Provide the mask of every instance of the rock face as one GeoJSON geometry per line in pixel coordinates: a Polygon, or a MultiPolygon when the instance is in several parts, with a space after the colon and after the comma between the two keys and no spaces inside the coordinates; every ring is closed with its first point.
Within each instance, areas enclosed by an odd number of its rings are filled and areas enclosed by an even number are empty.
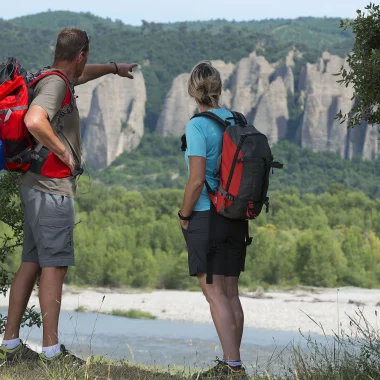
{"type": "Polygon", "coordinates": [[[190,97],[188,94],[188,82],[190,73],[180,75],[173,80],[172,86],[166,99],[163,111],[161,114],[157,124],[156,131],[163,136],[179,136],[183,132],[188,121],[195,112],[197,107],[195,102],[190,97]]]}
{"type": "Polygon", "coordinates": [[[231,63],[225,63],[224,61],[218,60],[216,61],[212,61],[213,66],[220,72],[222,81],[224,85],[220,100],[220,104],[226,107],[227,108],[231,108],[232,94],[231,90],[228,87],[228,80],[235,69],[235,65],[231,63]]]}
{"type": "Polygon", "coordinates": [[[230,81],[230,87],[232,94],[231,108],[246,115],[246,116],[249,121],[253,121],[254,115],[254,110],[259,102],[260,98],[269,87],[270,79],[271,75],[274,74],[275,70],[274,66],[267,62],[265,58],[261,56],[257,56],[256,53],[252,53],[248,58],[244,58],[239,62],[235,71],[230,81]]]}
{"type": "Polygon", "coordinates": [[[363,148],[361,154],[365,160],[372,160],[376,158],[380,157],[380,125],[366,125],[366,126],[363,132],[364,136],[364,141],[363,148]]]}
{"type": "MultiPolygon", "coordinates": [[[[156,132],[164,136],[178,136],[183,134],[187,123],[197,110],[197,106],[195,102],[188,94],[188,81],[191,73],[186,73],[180,75],[173,80],[172,86],[166,99],[163,111],[157,123],[156,132]]],[[[211,61],[213,65],[220,72],[222,81],[225,82],[233,72],[235,65],[218,60],[216,61],[211,61]]],[[[230,107],[232,94],[231,96],[231,90],[224,88],[220,100],[223,106],[230,107]]]]}
{"type": "Polygon", "coordinates": [[[144,133],[144,123],[146,99],[146,91],[144,79],[141,72],[136,72],[132,81],[111,75],[106,76],[92,82],[76,87],[78,107],[81,114],[83,150],[84,157],[89,165],[95,169],[101,169],[107,167],[122,153],[134,149],[139,143],[144,133]]]}
{"type": "MultiPolygon", "coordinates": [[[[275,143],[286,135],[288,115],[287,102],[287,89],[294,91],[294,79],[290,66],[282,66],[277,73],[275,65],[268,64],[265,58],[252,53],[248,58],[244,58],[236,65],[219,61],[212,61],[213,65],[220,71],[224,86],[221,98],[221,105],[236,110],[245,114],[249,122],[257,124],[259,130],[267,134],[271,143],[275,143]]],[[[158,122],[156,131],[162,135],[166,136],[170,135],[179,136],[183,134],[187,122],[196,110],[196,106],[187,94],[187,82],[190,74],[183,74],[175,78],[166,100],[164,109],[158,122]]]]}
{"type": "Polygon", "coordinates": [[[337,78],[332,75],[338,73],[341,67],[346,65],[345,59],[325,52],[316,64],[307,64],[302,85],[305,92],[305,109],[301,134],[301,145],[312,149],[316,151],[327,151],[339,153],[343,157],[345,156],[347,133],[347,129],[345,124],[341,124],[333,118],[340,109],[345,113],[352,107],[353,103],[351,99],[353,91],[350,87],[341,86],[336,82],[337,78]]]}
{"type": "Polygon", "coordinates": [[[368,123],[363,123],[358,127],[348,129],[348,136],[346,149],[346,153],[345,157],[349,159],[356,155],[360,155],[366,160],[371,160],[375,158],[380,157],[380,125],[368,125],[368,123]]]}
{"type": "Polygon", "coordinates": [[[83,120],[87,118],[89,114],[93,96],[94,89],[102,82],[103,78],[99,78],[82,85],[75,87],[75,93],[78,97],[77,100],[77,104],[81,120],[83,120]]]}
{"type": "Polygon", "coordinates": [[[287,89],[283,79],[281,77],[277,77],[274,81],[270,83],[268,88],[260,99],[254,120],[254,124],[259,131],[265,134],[268,138],[268,140],[271,145],[277,142],[281,139],[285,138],[287,130],[287,123],[289,118],[287,100],[287,89]]]}
{"type": "MultiPolygon", "coordinates": [[[[333,118],[338,111],[347,112],[352,106],[352,89],[338,84],[334,75],[346,64],[345,59],[326,53],[314,64],[306,64],[301,71],[296,89],[293,69],[301,53],[293,50],[279,62],[271,64],[264,58],[253,53],[235,64],[212,60],[213,65],[220,71],[224,86],[220,103],[226,107],[244,113],[250,123],[254,123],[257,129],[267,135],[271,145],[289,136],[302,146],[310,148],[315,151],[325,151],[336,152],[342,157],[350,159],[357,154],[369,160],[380,156],[379,126],[363,125],[353,129],[348,129],[333,118]],[[298,103],[299,109],[295,114],[294,109],[289,110],[288,104],[289,97],[293,97],[293,106],[298,103]]],[[[122,152],[132,150],[139,144],[144,132],[144,120],[147,97],[144,79],[141,72],[137,72],[133,81],[109,75],[75,88],[78,98],[77,102],[81,117],[83,148],[84,157],[90,166],[96,169],[107,168],[122,152]]],[[[187,90],[189,74],[185,72],[174,79],[156,127],[157,133],[164,136],[179,136],[183,134],[188,121],[197,110],[195,102],[189,97],[187,90]]]]}
{"type": "MultiPolygon", "coordinates": [[[[271,64],[264,58],[253,53],[248,57],[243,59],[235,65],[221,61],[213,61],[214,65],[220,72],[225,85],[220,104],[245,114],[249,122],[266,135],[272,145],[287,136],[288,123],[290,116],[288,105],[288,96],[294,96],[293,104],[298,104],[302,117],[297,128],[293,121],[290,133],[301,146],[310,148],[316,151],[328,151],[337,153],[342,157],[350,159],[357,154],[361,155],[366,159],[372,159],[380,156],[379,126],[364,125],[347,131],[347,126],[333,119],[340,109],[345,113],[352,107],[352,88],[338,85],[336,75],[342,66],[347,67],[345,59],[325,52],[316,64],[307,64],[302,68],[296,89],[293,71],[296,58],[300,58],[301,54],[294,49],[278,63],[271,64]]],[[[170,135],[179,136],[183,134],[186,123],[196,110],[196,106],[187,96],[187,81],[190,74],[182,74],[175,79],[165,103],[164,109],[157,126],[157,132],[165,136],[170,135]]]]}

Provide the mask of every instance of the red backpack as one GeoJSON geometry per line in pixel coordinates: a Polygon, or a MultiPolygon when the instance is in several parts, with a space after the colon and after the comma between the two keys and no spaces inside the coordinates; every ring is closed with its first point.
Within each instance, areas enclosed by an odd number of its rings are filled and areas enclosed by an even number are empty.
{"type": "Polygon", "coordinates": [[[209,196],[218,213],[228,218],[246,220],[257,219],[265,205],[267,213],[269,209],[269,200],[267,196],[270,172],[275,168],[283,168],[282,164],[275,162],[266,136],[258,131],[254,126],[248,124],[246,118],[240,113],[232,112],[233,117],[223,120],[212,112],[205,112],[194,115],[193,118],[202,116],[210,118],[218,122],[225,130],[223,135],[222,150],[220,160],[220,166],[216,174],[219,178],[219,187],[214,191],[206,181],[206,185],[209,196]],[[235,119],[235,125],[231,125],[229,119],[235,119]]]}
{"type": "Polygon", "coordinates": [[[35,142],[25,125],[24,120],[25,115],[33,98],[33,93],[35,85],[42,79],[50,75],[57,75],[63,79],[67,85],[66,95],[62,104],[61,117],[72,111],[72,93],[68,85],[69,81],[63,74],[58,71],[49,68],[35,73],[28,72],[22,68],[18,61],[14,58],[8,58],[7,62],[0,64],[0,142],[2,146],[4,156],[4,169],[10,171],[15,171],[24,172],[29,170],[48,177],[55,178],[64,178],[71,175],[69,167],[65,164],[53,153],[49,151],[40,144],[35,142]]]}

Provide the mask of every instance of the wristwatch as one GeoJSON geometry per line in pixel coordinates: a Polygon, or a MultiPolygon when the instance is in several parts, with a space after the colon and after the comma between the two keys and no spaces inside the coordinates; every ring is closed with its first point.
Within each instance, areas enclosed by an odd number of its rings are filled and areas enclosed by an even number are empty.
{"type": "Polygon", "coordinates": [[[183,216],[182,212],[181,211],[180,209],[178,212],[178,215],[179,219],[186,221],[189,221],[191,218],[191,214],[188,216],[187,217],[183,216]]]}

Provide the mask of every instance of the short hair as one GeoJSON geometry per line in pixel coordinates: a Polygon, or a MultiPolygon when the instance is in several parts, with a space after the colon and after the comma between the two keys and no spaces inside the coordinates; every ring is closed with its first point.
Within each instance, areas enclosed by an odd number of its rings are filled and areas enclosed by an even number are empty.
{"type": "Polygon", "coordinates": [[[195,66],[192,71],[190,77],[188,85],[188,91],[189,95],[203,105],[216,107],[219,105],[219,101],[223,87],[221,77],[219,71],[214,67],[210,61],[202,61],[195,66]]]}
{"type": "Polygon", "coordinates": [[[56,44],[54,60],[55,62],[68,61],[73,61],[81,51],[85,52],[89,51],[90,38],[85,31],[75,28],[65,28],[58,35],[56,44]]]}

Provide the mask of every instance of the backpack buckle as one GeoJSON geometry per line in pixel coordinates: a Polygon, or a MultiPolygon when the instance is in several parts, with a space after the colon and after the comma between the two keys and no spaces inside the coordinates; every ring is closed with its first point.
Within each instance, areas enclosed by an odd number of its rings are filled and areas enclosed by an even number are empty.
{"type": "Polygon", "coordinates": [[[184,133],[181,138],[181,151],[186,151],[187,147],[186,135],[184,133]]]}
{"type": "Polygon", "coordinates": [[[269,211],[269,200],[268,196],[265,200],[264,204],[266,207],[266,213],[270,212],[269,211]]]}
{"type": "Polygon", "coordinates": [[[228,193],[225,195],[225,199],[231,201],[232,201],[236,198],[235,197],[228,193]]]}

